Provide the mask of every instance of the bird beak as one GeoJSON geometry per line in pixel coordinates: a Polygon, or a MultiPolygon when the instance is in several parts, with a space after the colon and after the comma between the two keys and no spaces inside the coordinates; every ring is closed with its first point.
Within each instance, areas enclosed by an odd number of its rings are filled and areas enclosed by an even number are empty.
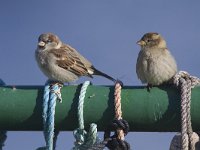
{"type": "Polygon", "coordinates": [[[137,41],[137,44],[141,46],[146,45],[146,42],[142,40],[138,40],[140,41],[137,41]]]}
{"type": "Polygon", "coordinates": [[[38,46],[43,47],[45,46],[45,43],[42,41],[41,40],[38,44],[38,46]]]}

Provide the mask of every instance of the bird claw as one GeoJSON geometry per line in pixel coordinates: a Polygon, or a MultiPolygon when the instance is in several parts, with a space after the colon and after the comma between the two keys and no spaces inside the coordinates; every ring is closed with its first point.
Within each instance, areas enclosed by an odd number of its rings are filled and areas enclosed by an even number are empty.
{"type": "Polygon", "coordinates": [[[58,98],[57,99],[59,103],[62,103],[62,99],[61,95],[59,96],[57,95],[58,98]]]}
{"type": "Polygon", "coordinates": [[[56,90],[51,89],[51,92],[55,94],[57,97],[57,101],[58,99],[59,103],[62,103],[62,98],[61,94],[60,89],[56,90]]]}
{"type": "Polygon", "coordinates": [[[50,88],[55,85],[57,85],[61,88],[62,88],[64,84],[60,82],[51,82],[50,84],[50,88]]]}
{"type": "Polygon", "coordinates": [[[122,88],[124,86],[122,81],[118,79],[117,79],[115,83],[115,84],[119,83],[121,86],[122,88]]]}
{"type": "Polygon", "coordinates": [[[153,85],[151,84],[147,84],[147,90],[150,94],[150,90],[152,89],[153,85]]]}
{"type": "Polygon", "coordinates": [[[57,100],[60,102],[58,103],[62,103],[62,100],[61,91],[60,91],[63,86],[63,83],[55,82],[54,83],[50,83],[50,86],[51,92],[55,93],[57,97],[57,100]],[[58,85],[59,89],[55,90],[51,89],[53,88],[51,87],[57,85],[58,85]]]}

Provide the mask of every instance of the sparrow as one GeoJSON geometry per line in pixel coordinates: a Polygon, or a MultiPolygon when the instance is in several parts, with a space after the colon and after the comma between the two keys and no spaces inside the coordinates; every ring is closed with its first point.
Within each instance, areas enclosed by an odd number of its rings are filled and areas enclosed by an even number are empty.
{"type": "Polygon", "coordinates": [[[92,64],[92,63],[85,58],[75,50],[75,49],[61,41],[58,36],[52,33],[44,33],[39,36],[38,40],[38,44],[37,48],[35,52],[35,57],[38,65],[41,70],[51,81],[55,81],[64,84],[62,83],[67,83],[75,81],[80,77],[83,76],[87,76],[93,78],[93,75],[97,75],[105,77],[114,82],[116,82],[116,80],[110,76],[96,69],[92,64]]]}
{"type": "Polygon", "coordinates": [[[138,55],[136,66],[136,72],[138,77],[141,81],[143,83],[147,83],[147,86],[148,92],[152,86],[157,86],[168,82],[177,72],[177,66],[176,62],[174,58],[171,54],[167,47],[166,41],[164,39],[159,33],[155,33],[151,32],[153,33],[148,33],[144,34],[142,38],[136,43],[141,46],[141,49],[138,55]]]}

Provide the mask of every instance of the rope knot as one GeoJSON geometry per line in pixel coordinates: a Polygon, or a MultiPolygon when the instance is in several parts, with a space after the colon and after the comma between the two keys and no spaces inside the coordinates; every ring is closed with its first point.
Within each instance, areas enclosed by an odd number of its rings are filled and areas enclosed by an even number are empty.
{"type": "Polygon", "coordinates": [[[78,146],[82,145],[85,141],[87,133],[84,129],[77,128],[77,129],[73,131],[74,136],[76,140],[74,144],[78,146]]]}
{"type": "Polygon", "coordinates": [[[129,143],[123,140],[117,139],[118,138],[113,138],[107,142],[106,146],[111,150],[130,150],[130,146],[129,143]]]}
{"type": "Polygon", "coordinates": [[[194,76],[191,76],[188,72],[184,71],[179,71],[172,79],[173,85],[174,83],[177,87],[181,85],[181,83],[185,82],[183,81],[190,82],[191,82],[191,88],[194,88],[195,86],[200,84],[200,79],[194,76]]]}
{"type": "Polygon", "coordinates": [[[104,135],[104,139],[107,139],[111,137],[112,138],[118,138],[124,140],[124,138],[120,137],[119,133],[120,134],[119,130],[122,130],[124,134],[125,137],[128,133],[129,129],[129,125],[127,121],[122,119],[118,120],[119,119],[115,119],[111,121],[106,130],[104,135]],[[112,136],[110,136],[112,130],[113,132],[114,130],[115,134],[112,136]]]}
{"type": "Polygon", "coordinates": [[[124,136],[128,134],[129,129],[129,125],[127,121],[122,119],[118,120],[119,119],[115,119],[111,121],[106,130],[104,136],[105,141],[107,141],[107,144],[106,145],[109,149],[114,150],[130,150],[130,146],[129,143],[124,140],[124,136]],[[114,135],[112,137],[111,135],[111,131],[114,131],[114,135]],[[123,136],[120,135],[123,134],[123,136]]]}

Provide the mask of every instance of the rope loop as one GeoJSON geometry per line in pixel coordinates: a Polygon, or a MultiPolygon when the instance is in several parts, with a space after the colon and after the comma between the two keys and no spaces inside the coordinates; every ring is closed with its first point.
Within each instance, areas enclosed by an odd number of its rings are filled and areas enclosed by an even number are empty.
{"type": "Polygon", "coordinates": [[[170,150],[174,150],[174,147],[176,147],[176,149],[187,150],[195,150],[195,143],[198,141],[196,140],[198,135],[192,130],[191,117],[190,113],[191,97],[191,89],[200,84],[200,79],[194,76],[192,76],[188,73],[185,71],[181,71],[177,73],[172,79],[173,84],[177,87],[180,88],[181,100],[181,137],[178,135],[174,137],[171,143],[170,150]],[[179,144],[176,142],[179,140],[180,140],[179,144]],[[177,146],[177,144],[178,145],[178,149],[177,146]]]}
{"type": "Polygon", "coordinates": [[[57,130],[55,134],[54,133],[55,113],[56,101],[58,98],[59,102],[62,102],[61,93],[60,91],[62,87],[62,85],[58,83],[52,83],[50,82],[52,81],[48,80],[45,85],[43,97],[43,111],[42,115],[43,119],[43,124],[44,136],[46,143],[46,147],[42,147],[45,149],[50,150],[54,150],[55,148],[57,137],[59,132],[57,130]]]}
{"type": "Polygon", "coordinates": [[[179,82],[183,79],[187,81],[190,80],[191,82],[191,88],[193,88],[198,85],[200,85],[200,79],[198,77],[192,76],[187,72],[185,71],[179,71],[172,79],[173,84],[177,86],[178,87],[179,87],[181,83],[179,82]]]}
{"type": "Polygon", "coordinates": [[[121,89],[122,85],[123,85],[121,81],[117,81],[115,85],[114,101],[115,111],[115,119],[113,119],[107,127],[107,128],[104,133],[104,141],[106,141],[106,147],[107,147],[112,150],[130,150],[130,146],[129,143],[124,140],[126,138],[124,138],[128,133],[129,129],[129,125],[127,121],[122,119],[121,101],[121,89]],[[111,136],[111,132],[114,131],[114,135],[111,136]]]}
{"type": "Polygon", "coordinates": [[[73,131],[73,134],[76,140],[76,142],[74,143],[77,147],[78,146],[82,145],[85,141],[87,133],[85,130],[78,128],[77,129],[73,131]]]}
{"type": "Polygon", "coordinates": [[[91,125],[90,123],[90,128],[88,132],[87,133],[84,129],[84,123],[83,110],[84,100],[86,92],[87,89],[90,84],[90,82],[89,81],[85,81],[81,88],[80,95],[79,94],[78,111],[78,116],[79,128],[78,128],[75,130],[74,130],[73,134],[76,140],[74,143],[75,147],[74,146],[73,150],[91,150],[96,149],[94,150],[99,150],[103,149],[104,145],[100,144],[100,141],[97,134],[97,125],[93,123],[91,125]]]}

